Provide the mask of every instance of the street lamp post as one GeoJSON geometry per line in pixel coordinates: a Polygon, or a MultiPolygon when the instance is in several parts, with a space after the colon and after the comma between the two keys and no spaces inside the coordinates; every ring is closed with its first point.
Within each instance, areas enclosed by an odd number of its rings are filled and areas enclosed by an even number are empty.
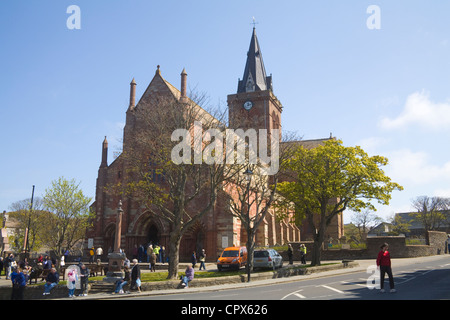
{"type": "Polygon", "coordinates": [[[35,186],[33,185],[32,189],[32,193],[30,206],[29,213],[28,225],[25,232],[24,246],[23,251],[23,253],[24,251],[26,258],[29,253],[29,237],[31,222],[32,210],[33,206],[34,194],[35,186]]]}
{"type": "MultiPolygon", "coordinates": [[[[247,188],[247,240],[248,244],[250,244],[250,232],[251,228],[250,223],[250,186],[253,173],[248,166],[246,170],[244,173],[246,177],[247,183],[248,181],[247,188]]],[[[253,260],[251,256],[247,253],[247,263],[246,268],[247,266],[247,281],[250,282],[251,274],[250,276],[252,264],[251,266],[252,259],[253,260]]],[[[247,252],[248,253],[249,253],[250,248],[247,248],[247,252]]]]}

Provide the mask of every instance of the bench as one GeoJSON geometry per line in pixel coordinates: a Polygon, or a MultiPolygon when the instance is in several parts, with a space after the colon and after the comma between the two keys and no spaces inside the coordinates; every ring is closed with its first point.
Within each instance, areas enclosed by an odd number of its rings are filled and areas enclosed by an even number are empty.
{"type": "Polygon", "coordinates": [[[31,284],[33,279],[35,280],[35,284],[37,283],[37,279],[41,277],[41,281],[44,281],[49,273],[50,271],[50,269],[38,269],[33,268],[30,273],[29,278],[29,283],[31,284]]]}
{"type": "Polygon", "coordinates": [[[104,267],[102,265],[92,264],[86,264],[86,268],[90,269],[89,270],[90,276],[97,276],[97,275],[99,272],[101,277],[104,273],[104,267]]]}

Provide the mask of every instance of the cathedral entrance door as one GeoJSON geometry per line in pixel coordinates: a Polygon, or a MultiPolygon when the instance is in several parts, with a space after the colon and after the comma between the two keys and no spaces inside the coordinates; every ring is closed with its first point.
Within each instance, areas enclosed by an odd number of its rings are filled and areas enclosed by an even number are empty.
{"type": "Polygon", "coordinates": [[[148,243],[151,243],[152,245],[159,244],[159,240],[158,229],[154,224],[152,224],[149,229],[148,234],[148,243]]]}

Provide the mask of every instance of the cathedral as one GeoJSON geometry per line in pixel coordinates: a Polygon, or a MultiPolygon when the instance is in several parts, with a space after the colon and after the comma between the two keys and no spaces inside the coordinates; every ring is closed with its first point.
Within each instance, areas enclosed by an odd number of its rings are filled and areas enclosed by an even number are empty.
{"type": "MultiPolygon", "coordinates": [[[[105,136],[102,146],[102,155],[96,185],[95,201],[91,207],[95,213],[93,225],[87,232],[86,244],[96,247],[102,247],[106,252],[114,248],[114,240],[116,228],[116,216],[119,200],[123,203],[122,207],[123,211],[120,246],[129,257],[141,245],[145,247],[150,243],[169,248],[170,226],[163,220],[146,212],[133,196],[123,197],[106,192],[106,187],[121,180],[127,170],[128,162],[120,155],[108,165],[108,143],[105,136]]],[[[253,30],[242,80],[239,79],[236,92],[227,96],[229,128],[250,128],[273,130],[282,128],[281,117],[283,106],[274,94],[272,84],[272,75],[267,76],[255,28],[253,30]]],[[[233,216],[229,210],[223,210],[223,206],[216,206],[207,213],[195,227],[183,236],[180,247],[180,261],[188,260],[193,251],[198,252],[202,249],[206,250],[208,261],[215,261],[225,247],[245,245],[246,235],[239,219],[233,216]]],[[[187,73],[183,70],[180,81],[180,90],[165,80],[158,65],[154,76],[141,98],[136,105],[136,83],[134,78],[130,84],[130,102],[127,110],[123,142],[124,146],[132,142],[133,132],[140,129],[135,125],[134,112],[139,108],[145,108],[150,96],[170,97],[177,100],[188,99],[186,93],[187,73]]],[[[271,246],[307,240],[308,229],[306,225],[298,226],[291,222],[289,218],[278,219],[274,208],[270,209],[263,222],[258,228],[255,241],[257,246],[271,246]]],[[[328,236],[338,240],[343,234],[343,223],[341,214],[330,228],[328,236]]],[[[298,141],[306,147],[314,147],[323,140],[298,141]]]]}

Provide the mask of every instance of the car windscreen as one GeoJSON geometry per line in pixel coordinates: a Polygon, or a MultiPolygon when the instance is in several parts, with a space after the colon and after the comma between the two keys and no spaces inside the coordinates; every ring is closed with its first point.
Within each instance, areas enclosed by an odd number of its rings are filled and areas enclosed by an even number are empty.
{"type": "Polygon", "coordinates": [[[256,258],[260,258],[269,257],[269,252],[267,251],[255,251],[254,253],[254,257],[256,258]]]}
{"type": "Polygon", "coordinates": [[[237,250],[227,250],[222,253],[222,257],[238,257],[239,253],[239,251],[237,250]]]}

